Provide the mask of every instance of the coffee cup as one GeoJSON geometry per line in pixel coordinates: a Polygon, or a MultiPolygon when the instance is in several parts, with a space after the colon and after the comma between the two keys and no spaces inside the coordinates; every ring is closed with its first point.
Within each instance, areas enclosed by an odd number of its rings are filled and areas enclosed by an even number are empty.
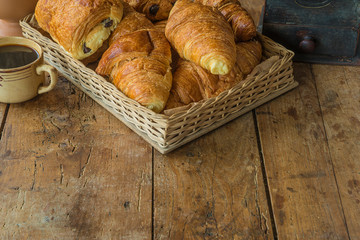
{"type": "Polygon", "coordinates": [[[58,75],[56,70],[54,67],[44,63],[43,52],[42,48],[35,42],[29,39],[22,37],[4,37],[0,39],[0,102],[5,103],[17,103],[29,100],[40,94],[48,92],[54,88],[57,82],[58,75]],[[46,72],[50,77],[48,82],[46,72]]]}

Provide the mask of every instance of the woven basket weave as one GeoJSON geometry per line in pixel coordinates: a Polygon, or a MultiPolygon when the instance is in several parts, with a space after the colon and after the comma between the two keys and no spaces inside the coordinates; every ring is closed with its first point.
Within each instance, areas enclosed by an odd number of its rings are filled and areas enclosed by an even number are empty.
{"type": "Polygon", "coordinates": [[[292,59],[295,54],[265,36],[259,34],[263,49],[263,62],[273,56],[277,56],[267,69],[254,71],[244,80],[229,90],[221,93],[218,97],[205,100],[165,114],[158,114],[142,106],[135,101],[127,97],[114,86],[78,60],[74,59],[56,43],[42,34],[37,29],[34,16],[32,13],[20,21],[24,36],[39,43],[43,49],[45,60],[56,68],[64,76],[88,95],[148,142],[161,153],[167,153],[200,136],[216,128],[297,86],[298,85],[293,76],[292,59]]]}

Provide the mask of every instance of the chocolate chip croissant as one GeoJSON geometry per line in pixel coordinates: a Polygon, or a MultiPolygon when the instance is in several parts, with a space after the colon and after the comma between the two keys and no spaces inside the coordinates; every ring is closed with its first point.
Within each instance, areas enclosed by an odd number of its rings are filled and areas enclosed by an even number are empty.
{"type": "Polygon", "coordinates": [[[123,0],[131,6],[137,11],[146,15],[146,17],[152,21],[155,21],[167,19],[169,15],[170,10],[172,9],[173,5],[176,0],[123,0]]]}
{"type": "Polygon", "coordinates": [[[193,62],[208,70],[213,74],[223,75],[229,73],[234,65],[236,60],[236,50],[233,30],[231,28],[229,24],[221,13],[208,6],[189,0],[178,0],[175,4],[170,13],[165,29],[165,33],[166,37],[182,58],[193,62]]]}
{"type": "Polygon", "coordinates": [[[123,17],[121,21],[113,32],[110,36],[109,38],[109,42],[110,44],[118,38],[126,34],[134,32],[138,30],[145,29],[153,29],[154,25],[145,15],[134,10],[135,9],[128,4],[129,3],[124,2],[123,4],[124,8],[123,13],[123,17]]]}
{"type": "Polygon", "coordinates": [[[76,59],[82,60],[88,58],[96,53],[99,54],[98,49],[104,49],[103,45],[122,18],[123,14],[123,6],[121,1],[117,0],[39,0],[35,9],[35,17],[40,27],[51,35],[54,40],[76,59]]]}

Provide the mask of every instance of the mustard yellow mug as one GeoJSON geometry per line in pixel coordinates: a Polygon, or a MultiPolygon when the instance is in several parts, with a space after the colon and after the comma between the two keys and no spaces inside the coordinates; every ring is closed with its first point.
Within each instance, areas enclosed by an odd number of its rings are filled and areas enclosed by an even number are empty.
{"type": "Polygon", "coordinates": [[[58,74],[55,68],[49,65],[44,63],[42,48],[35,41],[21,37],[4,37],[0,39],[0,102],[5,103],[17,103],[29,100],[40,94],[48,92],[54,88],[57,82],[58,74]],[[45,72],[49,73],[50,79],[49,83],[47,84],[45,72]]]}

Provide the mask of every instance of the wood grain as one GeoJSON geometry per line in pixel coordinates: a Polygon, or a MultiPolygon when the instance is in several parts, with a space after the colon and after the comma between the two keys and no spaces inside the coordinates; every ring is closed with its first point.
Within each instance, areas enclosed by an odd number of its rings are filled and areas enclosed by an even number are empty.
{"type": "Polygon", "coordinates": [[[360,224],[359,220],[360,212],[360,120],[360,67],[351,67],[335,66],[329,67],[325,65],[313,65],[313,70],[317,88],[319,93],[318,96],[321,107],[323,117],[331,156],[343,206],[350,237],[352,239],[360,239],[360,224]]]}
{"type": "Polygon", "coordinates": [[[7,105],[8,104],[0,103],[0,140],[1,138],[1,137],[3,129],[5,123],[6,115],[5,117],[6,113],[7,105]]]}
{"type": "Polygon", "coordinates": [[[265,190],[252,114],[250,112],[220,128],[166,155],[162,155],[157,152],[154,157],[154,239],[273,239],[272,225],[266,198],[265,190]]]}
{"type": "Polygon", "coordinates": [[[316,87],[310,65],[306,64],[296,64],[294,68],[295,79],[299,82],[299,87],[256,110],[259,132],[269,186],[278,237],[282,239],[349,239],[336,181],[334,174],[332,158],[328,146],[321,111],[317,97],[316,87]]]}
{"type": "Polygon", "coordinates": [[[0,145],[0,188],[2,204],[0,210],[0,239],[151,239],[152,157],[152,150],[143,140],[66,80],[60,79],[56,89],[25,103],[10,106],[0,145]]]}
{"type": "Polygon", "coordinates": [[[294,67],[295,78],[300,84],[297,88],[257,108],[255,120],[250,112],[166,155],[162,155],[108,112],[67,81],[61,78],[55,90],[22,104],[0,104],[0,122],[4,122],[0,146],[0,239],[175,239],[304,239],[308,240],[337,239],[359,239],[360,171],[360,68],[296,63],[294,67]]]}

